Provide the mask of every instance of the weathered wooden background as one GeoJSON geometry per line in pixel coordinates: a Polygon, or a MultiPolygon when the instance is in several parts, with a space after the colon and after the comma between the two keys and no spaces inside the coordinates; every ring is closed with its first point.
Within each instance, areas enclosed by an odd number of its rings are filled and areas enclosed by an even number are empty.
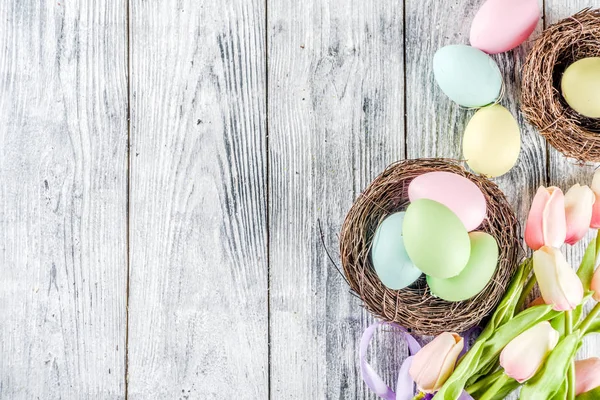
{"type": "MultiPolygon", "coordinates": [[[[372,321],[327,258],[320,243],[318,220],[323,226],[326,245],[336,254],[338,233],[343,217],[357,195],[386,165],[398,159],[428,156],[459,157],[462,131],[472,113],[451,103],[432,82],[431,58],[442,45],[468,42],[468,28],[481,0],[300,0],[145,0],[3,0],[0,4],[0,399],[374,399],[360,378],[357,360],[358,341],[364,328],[372,321]]],[[[549,147],[519,115],[518,100],[521,66],[531,43],[497,57],[509,89],[503,102],[521,121],[523,146],[518,165],[498,182],[523,218],[537,185],[590,182],[592,166],[579,167],[549,147]]],[[[404,347],[382,332],[372,347],[373,362],[392,385],[404,347]]],[[[597,1],[586,0],[545,0],[539,30],[597,1]]],[[[582,351],[582,356],[600,353],[600,340],[594,337],[582,351]]],[[[583,244],[568,251],[574,261],[582,256],[583,244]]]]}

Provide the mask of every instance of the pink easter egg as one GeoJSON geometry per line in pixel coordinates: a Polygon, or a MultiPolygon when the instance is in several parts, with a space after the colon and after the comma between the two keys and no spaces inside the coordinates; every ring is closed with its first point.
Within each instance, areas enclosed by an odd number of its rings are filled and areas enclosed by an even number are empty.
{"type": "Polygon", "coordinates": [[[468,232],[477,228],[484,220],[486,213],[486,201],[484,195],[475,183],[464,177],[453,173],[441,171],[436,171],[423,174],[413,179],[409,185],[408,192],[410,202],[420,199],[429,199],[443,204],[455,213],[463,223],[468,232]]]}
{"type": "Polygon", "coordinates": [[[490,54],[505,52],[518,46],[526,40],[534,30],[540,18],[540,10],[537,0],[487,0],[478,11],[473,20],[470,33],[470,42],[472,46],[490,54]]]}

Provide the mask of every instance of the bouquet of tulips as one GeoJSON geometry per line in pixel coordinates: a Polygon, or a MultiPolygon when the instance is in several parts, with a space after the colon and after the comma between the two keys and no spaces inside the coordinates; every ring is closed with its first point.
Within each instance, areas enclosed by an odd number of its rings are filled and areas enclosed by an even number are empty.
{"type": "Polygon", "coordinates": [[[445,333],[437,337],[413,357],[410,374],[420,391],[416,398],[434,395],[433,400],[454,400],[460,397],[487,400],[503,399],[514,390],[521,386],[520,400],[576,399],[581,400],[600,399],[600,358],[573,361],[586,335],[600,332],[600,303],[584,316],[584,304],[590,299],[600,302],[600,269],[593,273],[600,254],[600,234],[589,244],[577,272],[571,268],[560,249],[563,244],[573,245],[583,238],[590,228],[600,229],[600,170],[594,176],[591,187],[575,184],[565,194],[557,187],[539,187],[532,204],[525,229],[525,241],[534,253],[520,265],[504,297],[483,331],[471,348],[455,365],[464,341],[457,334],[445,333]],[[525,303],[536,283],[542,296],[525,307],[525,303]]]}
{"type": "Polygon", "coordinates": [[[584,316],[584,306],[590,299],[600,302],[600,267],[593,273],[600,257],[600,234],[589,244],[577,271],[571,268],[560,249],[563,244],[573,245],[583,238],[590,228],[600,229],[600,169],[594,176],[591,187],[575,184],[565,194],[557,187],[540,187],[532,203],[525,230],[525,241],[534,254],[523,261],[517,270],[502,300],[485,327],[467,352],[465,346],[466,339],[455,333],[449,332],[442,333],[422,348],[401,326],[410,354],[401,367],[396,392],[388,388],[365,360],[366,348],[378,323],[367,329],[361,343],[361,370],[366,384],[381,397],[390,400],[430,399],[437,400],[501,400],[520,387],[520,400],[585,400],[600,399],[600,358],[573,361],[586,335],[600,332],[600,303],[584,316]],[[542,296],[530,303],[525,304],[536,283],[542,296]],[[414,383],[419,391],[415,397],[414,383]]]}

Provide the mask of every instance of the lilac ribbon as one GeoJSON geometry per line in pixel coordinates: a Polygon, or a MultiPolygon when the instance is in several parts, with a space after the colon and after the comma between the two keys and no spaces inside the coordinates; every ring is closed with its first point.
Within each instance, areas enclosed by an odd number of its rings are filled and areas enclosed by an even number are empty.
{"type": "MultiPolygon", "coordinates": [[[[359,351],[361,374],[364,381],[369,388],[377,395],[386,400],[412,400],[415,394],[414,382],[409,373],[410,367],[412,365],[413,357],[421,348],[419,344],[415,339],[406,329],[395,323],[383,322],[375,322],[365,330],[361,339],[359,351]],[[376,330],[379,326],[384,324],[395,327],[401,332],[403,339],[407,342],[409,355],[402,364],[399,372],[395,392],[389,387],[366,360],[366,353],[369,345],[376,330]]],[[[464,334],[465,346],[467,348],[470,337],[476,334],[476,330],[469,330],[464,334]]],[[[474,400],[469,394],[463,391],[458,400],[474,400]]],[[[433,398],[433,394],[428,394],[426,398],[433,398]]]]}
{"type": "Polygon", "coordinates": [[[410,366],[412,362],[412,356],[418,352],[421,348],[413,336],[408,333],[405,328],[393,323],[376,322],[368,327],[363,334],[360,345],[360,360],[361,372],[363,379],[369,388],[380,397],[387,400],[411,400],[414,395],[414,383],[409,374],[410,366]],[[404,339],[407,343],[409,352],[409,356],[403,363],[400,369],[395,392],[389,387],[366,360],[366,353],[371,340],[378,326],[383,324],[389,325],[398,328],[401,332],[404,339]]]}

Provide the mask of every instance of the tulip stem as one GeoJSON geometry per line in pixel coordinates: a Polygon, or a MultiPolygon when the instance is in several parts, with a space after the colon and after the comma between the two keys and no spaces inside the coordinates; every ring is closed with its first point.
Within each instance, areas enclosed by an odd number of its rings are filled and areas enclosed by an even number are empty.
{"type": "Polygon", "coordinates": [[[532,274],[524,288],[518,301],[515,309],[517,312],[520,311],[525,302],[529,296],[530,293],[536,283],[536,278],[535,274],[532,274]]]}
{"type": "MultiPolygon", "coordinates": [[[[570,360],[569,367],[567,373],[567,400],[575,400],[575,379],[574,360],[570,360]]],[[[565,312],[565,336],[571,335],[573,330],[573,318],[572,311],[570,310],[565,312]]]]}
{"type": "Polygon", "coordinates": [[[578,328],[582,337],[587,333],[587,331],[598,315],[600,315],[600,303],[597,303],[595,306],[581,323],[578,328]]]}
{"type": "Polygon", "coordinates": [[[494,383],[479,399],[480,400],[489,400],[493,399],[498,392],[502,389],[505,384],[509,382],[512,378],[511,378],[504,373],[502,373],[494,383]]]}

